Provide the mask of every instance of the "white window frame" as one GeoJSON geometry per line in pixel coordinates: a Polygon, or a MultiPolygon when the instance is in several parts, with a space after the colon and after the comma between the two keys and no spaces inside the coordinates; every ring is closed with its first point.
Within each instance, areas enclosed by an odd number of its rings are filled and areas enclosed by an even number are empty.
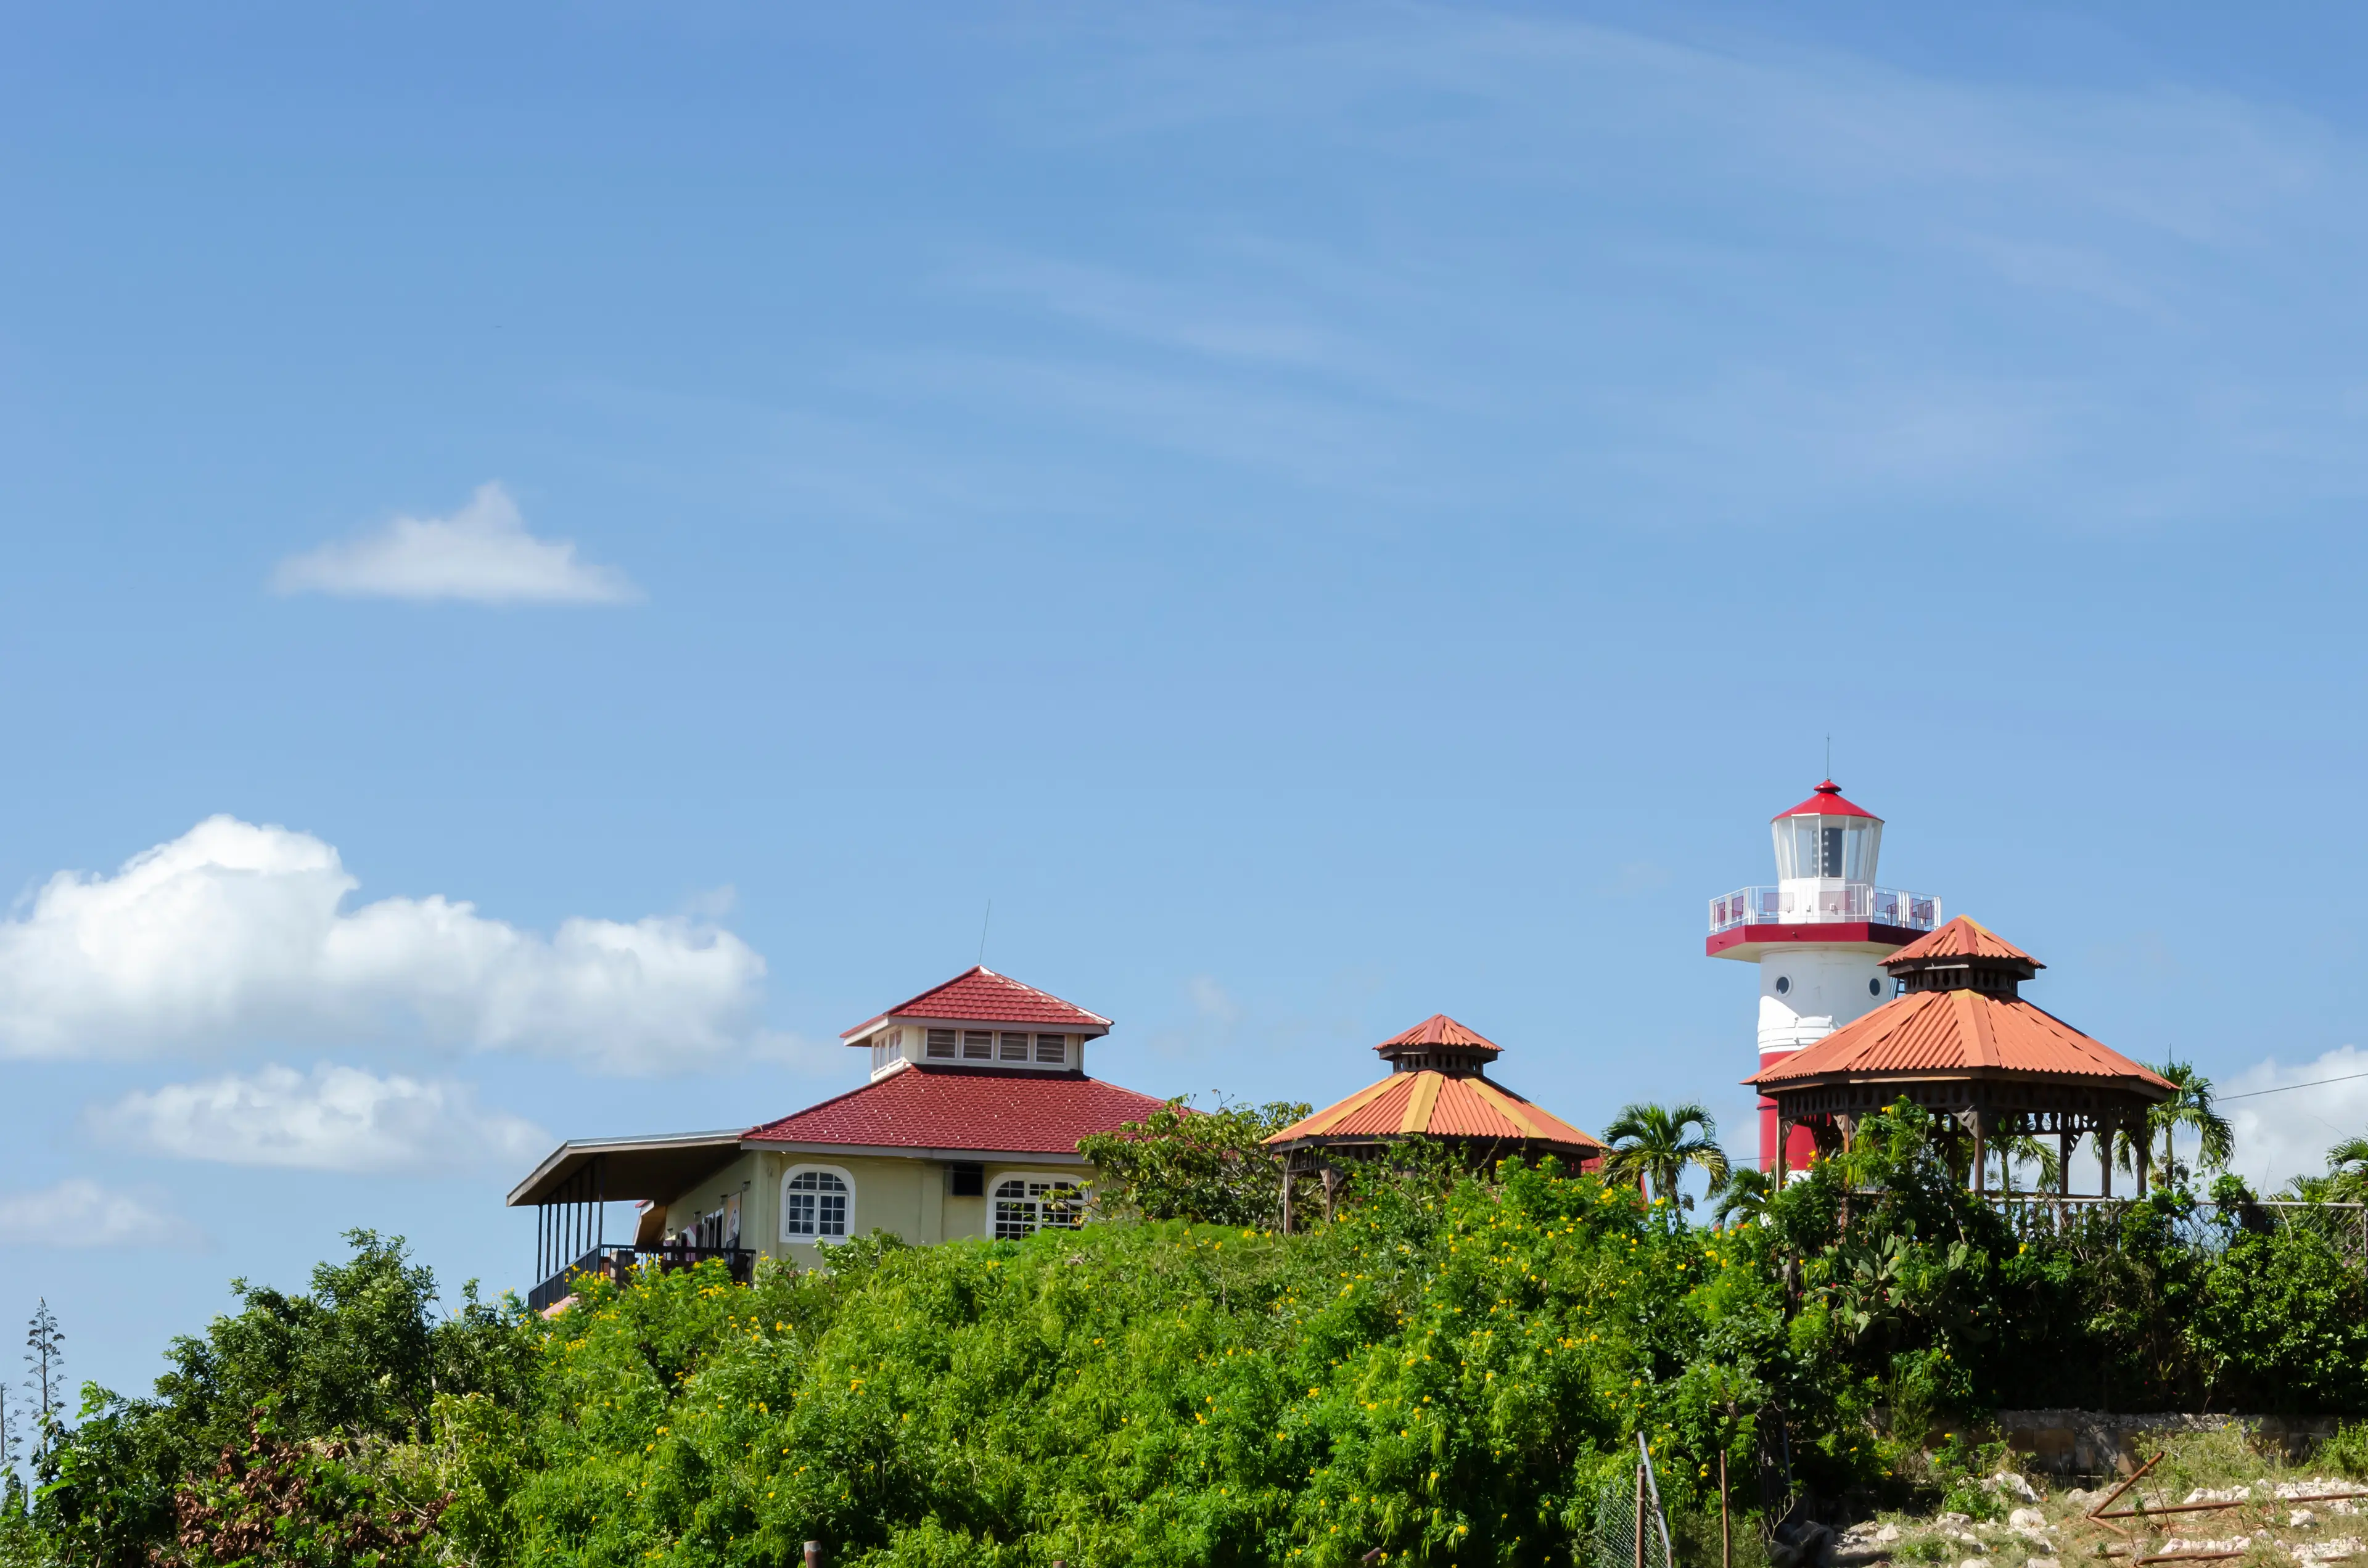
{"type": "MultiPolygon", "coordinates": [[[[999,1196],[1000,1188],[1010,1180],[1065,1183],[1078,1189],[1073,1202],[1082,1205],[1087,1173],[1082,1170],[1061,1173],[1029,1170],[1004,1170],[993,1173],[985,1185],[985,1219],[984,1235],[988,1240],[997,1239],[996,1203],[1006,1200],[999,1196]]],[[[1043,1229],[1039,1210],[1039,1221],[1030,1231],[1031,1236],[1043,1229]]],[[[1053,1227],[1064,1231],[1076,1227],[1053,1227]]],[[[1020,1199],[1024,1201],[1042,1202],[1038,1199],[1020,1199]]],[[[1083,1216],[1080,1210],[1078,1217],[1081,1224],[1083,1216]]]]}
{"type": "Polygon", "coordinates": [[[786,1244],[830,1245],[842,1242],[857,1234],[858,1188],[856,1181],[847,1169],[836,1165],[809,1163],[792,1165],[782,1174],[779,1186],[780,1239],[786,1244]],[[846,1187],[847,1209],[845,1234],[837,1236],[793,1234],[789,1230],[791,1181],[799,1176],[810,1172],[826,1174],[838,1179],[846,1187]]]}

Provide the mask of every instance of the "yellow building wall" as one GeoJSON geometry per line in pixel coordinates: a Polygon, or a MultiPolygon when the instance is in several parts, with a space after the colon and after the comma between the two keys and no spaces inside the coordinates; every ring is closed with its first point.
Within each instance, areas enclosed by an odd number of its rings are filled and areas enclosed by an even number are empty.
{"type": "Polygon", "coordinates": [[[985,1197],[950,1196],[949,1166],[942,1162],[889,1157],[751,1152],[666,1205],[665,1230],[677,1233],[694,1228],[701,1215],[727,1206],[728,1198],[737,1193],[742,1200],[741,1245],[809,1268],[824,1263],[828,1247],[781,1236],[781,1182],[796,1168],[817,1166],[842,1172],[853,1187],[849,1235],[864,1235],[878,1228],[916,1245],[990,1234],[991,1195],[999,1182],[1016,1174],[1082,1182],[1091,1179],[1087,1168],[1009,1161],[987,1163],[985,1176],[985,1197]]]}

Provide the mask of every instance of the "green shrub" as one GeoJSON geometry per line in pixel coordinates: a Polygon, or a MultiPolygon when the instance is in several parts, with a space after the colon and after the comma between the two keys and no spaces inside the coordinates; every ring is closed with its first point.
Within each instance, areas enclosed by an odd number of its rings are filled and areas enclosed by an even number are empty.
{"type": "MultiPolygon", "coordinates": [[[[366,1232],[301,1295],[240,1286],[241,1310],[176,1343],[154,1395],[128,1401],[97,1389],[46,1464],[33,1521],[0,1527],[0,1552],[108,1565],[222,1556],[213,1545],[169,1545],[194,1508],[229,1542],[254,1522],[212,1474],[228,1448],[318,1488],[319,1508],[283,1510],[282,1562],[343,1530],[390,1567],[788,1564],[814,1538],[837,1563],[1342,1566],[1370,1552],[1448,1568],[1567,1562],[1643,1434],[1691,1562],[1715,1529],[1719,1458],[1732,1476],[1739,1564],[1757,1564],[1758,1455],[1782,1433],[1796,1491],[2003,1512],[1981,1483],[2002,1457],[1965,1435],[2003,1404],[2360,1412],[2368,1403],[2368,1305],[2359,1265],[2309,1227],[2206,1230],[2180,1193],[2021,1235],[1964,1191],[1933,1123],[1907,1107],[1863,1121],[1854,1148],[1769,1199],[1762,1221],[1707,1230],[1628,1187],[1509,1164],[1482,1181],[1448,1149],[1416,1148],[1356,1176],[1336,1221],[1286,1238],[1258,1224],[1142,1217],[1009,1242],[913,1248],[879,1234],[834,1248],[828,1273],[762,1266],[753,1285],[734,1286],[718,1266],[592,1282],[552,1321],[473,1298],[443,1315],[428,1272],[366,1232]],[[269,1406],[270,1443],[250,1429],[258,1404],[269,1406]]],[[[1275,1107],[1137,1128],[1121,1204],[1140,1215],[1262,1212],[1271,1195],[1248,1164],[1275,1107]]],[[[2368,1431],[2351,1426],[2326,1446],[2325,1461],[2368,1476],[2368,1431]]]]}
{"type": "Polygon", "coordinates": [[[2368,1421],[2356,1421],[2341,1425],[2335,1435],[2319,1445],[2315,1456],[2316,1463],[2357,1480],[2368,1481],[2368,1421]]]}

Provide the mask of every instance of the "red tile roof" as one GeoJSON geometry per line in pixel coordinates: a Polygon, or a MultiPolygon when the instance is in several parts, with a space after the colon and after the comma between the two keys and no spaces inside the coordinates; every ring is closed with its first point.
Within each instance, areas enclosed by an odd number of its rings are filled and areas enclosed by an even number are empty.
{"type": "Polygon", "coordinates": [[[1419,1046],[1454,1047],[1497,1054],[1503,1049],[1444,1014],[1436,1014],[1411,1028],[1375,1046],[1375,1051],[1385,1052],[1403,1048],[1419,1046]]]}
{"type": "Polygon", "coordinates": [[[1427,1071],[1397,1073],[1269,1137],[1267,1145],[1279,1146],[1311,1138],[1383,1137],[1407,1134],[1520,1140],[1563,1147],[1590,1158],[1603,1152],[1601,1142],[1486,1078],[1427,1071]]]}
{"type": "Polygon", "coordinates": [[[2168,1081],[2024,1000],[2003,998],[1972,989],[1908,992],[1744,1081],[1763,1090],[1817,1080],[1945,1074],[2026,1074],[2055,1078],[2109,1079],[2143,1091],[2173,1092],[2168,1081]]]}
{"type": "Polygon", "coordinates": [[[1828,778],[1818,785],[1811,797],[1789,811],[1778,813],[1772,821],[1803,814],[1865,817],[1879,821],[1874,815],[1842,798],[1838,785],[1828,778]]]}
{"type": "Polygon", "coordinates": [[[979,965],[844,1032],[841,1039],[851,1040],[890,1018],[919,1018],[1053,1026],[1090,1033],[1107,1032],[1110,1020],[979,965]]]}
{"type": "Polygon", "coordinates": [[[1156,1098],[1082,1075],[912,1064],[862,1087],[746,1132],[748,1141],[1024,1153],[1074,1153],[1080,1138],[1145,1118],[1164,1103],[1156,1098]]]}
{"type": "Polygon", "coordinates": [[[2047,967],[2026,952],[1966,916],[1961,915],[1895,952],[1882,962],[1887,967],[1914,963],[1919,960],[1952,958],[1983,958],[2021,961],[2035,969],[2047,967]]]}

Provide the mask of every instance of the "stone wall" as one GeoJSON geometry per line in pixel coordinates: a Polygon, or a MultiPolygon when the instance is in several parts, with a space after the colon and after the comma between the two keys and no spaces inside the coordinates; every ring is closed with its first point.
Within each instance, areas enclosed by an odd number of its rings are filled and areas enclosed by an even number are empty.
{"type": "Polygon", "coordinates": [[[2159,1439],[2178,1434],[2243,1427],[2260,1443],[2282,1446],[2290,1460],[2303,1459],[2314,1444],[2335,1434],[2338,1418],[2180,1414],[2122,1415],[2069,1409],[1999,1412],[1995,1425],[2028,1469],[2054,1473],[2128,1475],[2160,1446],[2159,1439]]]}

